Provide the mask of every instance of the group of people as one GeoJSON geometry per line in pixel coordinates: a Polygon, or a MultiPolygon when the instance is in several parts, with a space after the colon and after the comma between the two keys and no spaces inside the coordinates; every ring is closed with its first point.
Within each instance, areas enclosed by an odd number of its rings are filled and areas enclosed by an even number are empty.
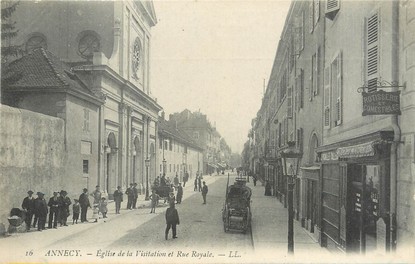
{"type": "Polygon", "coordinates": [[[29,231],[31,227],[37,228],[38,232],[46,229],[46,221],[48,216],[48,229],[57,228],[59,223],[60,226],[68,226],[67,221],[70,214],[70,206],[72,203],[73,219],[73,223],[77,222],[77,221],[81,212],[81,221],[86,221],[86,210],[84,210],[85,206],[90,206],[88,197],[85,198],[85,188],[79,199],[74,199],[73,205],[71,200],[67,195],[68,193],[64,190],[53,192],[53,196],[46,201],[44,192],[36,192],[37,198],[32,197],[34,193],[31,189],[27,192],[28,196],[23,199],[22,206],[23,210],[25,213],[25,218],[26,230],[29,231]]]}

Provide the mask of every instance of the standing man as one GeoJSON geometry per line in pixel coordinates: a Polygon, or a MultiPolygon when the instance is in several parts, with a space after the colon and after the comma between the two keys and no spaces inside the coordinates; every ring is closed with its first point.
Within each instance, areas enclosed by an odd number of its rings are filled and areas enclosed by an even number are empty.
{"type": "Polygon", "coordinates": [[[120,214],[120,211],[121,203],[123,200],[123,194],[121,190],[121,186],[117,186],[117,190],[115,191],[113,197],[114,195],[114,198],[116,214],[120,214]]]}
{"type": "Polygon", "coordinates": [[[94,197],[94,202],[92,203],[96,204],[99,204],[101,200],[102,196],[102,192],[100,191],[100,187],[101,186],[97,185],[95,190],[94,191],[91,195],[94,197]]]}
{"type": "Polygon", "coordinates": [[[26,213],[26,217],[25,221],[26,225],[26,231],[29,231],[30,229],[33,216],[33,215],[35,211],[35,200],[33,196],[32,197],[33,191],[30,190],[26,193],[28,193],[28,196],[23,199],[22,206],[23,209],[26,213]]]}
{"type": "Polygon", "coordinates": [[[49,214],[48,229],[51,229],[52,227],[52,219],[53,221],[53,228],[57,229],[57,225],[60,207],[60,202],[58,196],[58,192],[53,192],[53,197],[50,198],[48,204],[48,205],[50,208],[49,214]]]}
{"type": "Polygon", "coordinates": [[[126,194],[128,199],[127,202],[127,209],[132,210],[132,206],[134,197],[133,188],[133,183],[130,183],[130,187],[128,189],[127,187],[126,194]]]}
{"type": "Polygon", "coordinates": [[[201,174],[198,178],[198,191],[200,192],[202,188],[202,178],[201,174]]]}
{"type": "Polygon", "coordinates": [[[182,199],[183,195],[183,186],[182,188],[181,183],[178,184],[177,193],[177,200],[176,198],[177,204],[181,204],[182,199]]]}
{"type": "Polygon", "coordinates": [[[60,213],[59,211],[60,219],[60,224],[64,226],[68,226],[67,223],[67,218],[69,215],[69,207],[71,203],[71,201],[69,197],[67,197],[67,193],[65,190],[61,190],[59,199],[60,201],[60,213]]]}
{"type": "Polygon", "coordinates": [[[40,231],[45,230],[46,216],[47,218],[48,211],[48,207],[45,199],[44,198],[44,194],[41,192],[37,192],[37,196],[38,196],[35,200],[35,213],[36,217],[38,220],[38,231],[40,231]]]}
{"type": "Polygon", "coordinates": [[[202,192],[203,202],[204,200],[203,204],[206,204],[206,196],[208,192],[208,188],[205,182],[206,181],[203,181],[203,185],[202,192]]]}
{"type": "Polygon", "coordinates": [[[82,193],[79,198],[79,202],[81,209],[81,222],[88,222],[87,217],[87,211],[88,207],[91,208],[90,202],[88,196],[88,189],[86,188],[84,188],[82,193]]]}
{"type": "Polygon", "coordinates": [[[176,174],[174,180],[174,186],[177,187],[179,183],[179,179],[177,173],[176,174]]]}
{"type": "Polygon", "coordinates": [[[197,191],[198,189],[198,176],[196,176],[194,182],[194,191],[197,191]]]}
{"type": "Polygon", "coordinates": [[[170,207],[166,210],[166,224],[165,237],[166,241],[168,238],[168,234],[171,227],[172,229],[173,235],[173,239],[177,238],[176,233],[176,225],[178,225],[180,224],[179,217],[177,209],[175,209],[175,205],[174,203],[170,203],[170,207]]]}
{"type": "Polygon", "coordinates": [[[137,183],[134,183],[133,192],[134,196],[133,201],[133,209],[136,209],[137,200],[138,198],[138,194],[137,183]]]}

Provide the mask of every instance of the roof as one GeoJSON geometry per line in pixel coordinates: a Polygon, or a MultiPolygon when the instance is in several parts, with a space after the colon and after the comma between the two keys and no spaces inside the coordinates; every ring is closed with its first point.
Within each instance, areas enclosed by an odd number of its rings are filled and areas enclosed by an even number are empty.
{"type": "Polygon", "coordinates": [[[76,90],[94,97],[99,100],[99,97],[81,81],[68,64],[62,61],[56,56],[49,51],[42,48],[40,48],[8,64],[2,71],[2,84],[7,87],[7,91],[11,91],[24,88],[25,90],[36,89],[51,89],[68,88],[72,90],[76,90]]]}
{"type": "Polygon", "coordinates": [[[168,134],[174,138],[175,139],[190,146],[203,150],[203,148],[196,143],[187,133],[182,130],[171,125],[172,124],[168,122],[161,117],[160,116],[158,126],[159,124],[159,132],[168,134]]]}

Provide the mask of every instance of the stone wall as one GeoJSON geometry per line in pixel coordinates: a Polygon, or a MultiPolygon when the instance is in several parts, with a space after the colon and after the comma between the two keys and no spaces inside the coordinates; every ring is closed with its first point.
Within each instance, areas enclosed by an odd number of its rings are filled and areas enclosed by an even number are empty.
{"type": "Polygon", "coordinates": [[[0,222],[8,226],[7,217],[11,208],[16,207],[21,208],[21,204],[29,189],[35,192],[42,191],[47,199],[51,196],[53,191],[62,189],[61,180],[64,173],[64,164],[66,160],[64,125],[64,120],[25,110],[10,107],[4,105],[0,105],[0,192],[2,196],[0,206],[0,222]]]}

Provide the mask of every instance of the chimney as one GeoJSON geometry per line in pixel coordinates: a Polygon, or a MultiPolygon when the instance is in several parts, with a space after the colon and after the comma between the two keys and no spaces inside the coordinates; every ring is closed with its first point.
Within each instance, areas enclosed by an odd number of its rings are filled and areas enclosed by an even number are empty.
{"type": "Polygon", "coordinates": [[[161,117],[164,122],[165,119],[165,113],[163,110],[161,113],[161,117]]]}

